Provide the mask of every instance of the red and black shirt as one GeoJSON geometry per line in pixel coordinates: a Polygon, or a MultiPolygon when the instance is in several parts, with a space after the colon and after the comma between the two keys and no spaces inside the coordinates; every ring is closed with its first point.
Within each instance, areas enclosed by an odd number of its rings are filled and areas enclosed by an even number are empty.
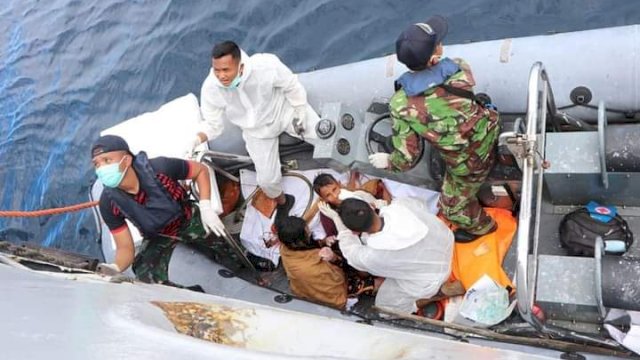
{"type": "MultiPolygon", "coordinates": [[[[190,221],[192,214],[191,205],[186,201],[187,192],[184,188],[178,181],[190,178],[194,170],[188,161],[176,158],[158,157],[149,160],[151,167],[155,171],[156,177],[173,199],[183,204],[184,217],[179,218],[166,225],[159,233],[170,236],[177,236],[179,230],[184,223],[190,221]]],[[[99,207],[102,217],[113,235],[125,229],[127,225],[125,221],[125,217],[114,201],[101,196],[99,207]]],[[[136,195],[129,194],[138,204],[145,205],[147,198],[147,193],[142,186],[136,195]]]]}

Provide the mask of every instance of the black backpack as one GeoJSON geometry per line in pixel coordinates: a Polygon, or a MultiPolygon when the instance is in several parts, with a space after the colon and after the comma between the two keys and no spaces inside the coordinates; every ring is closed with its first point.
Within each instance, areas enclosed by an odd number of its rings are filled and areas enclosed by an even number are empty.
{"type": "Polygon", "coordinates": [[[594,219],[588,209],[583,207],[565,215],[561,222],[559,227],[560,237],[560,241],[563,247],[567,249],[570,255],[579,256],[594,256],[595,239],[599,236],[604,240],[619,240],[624,241],[627,251],[633,242],[633,235],[626,221],[618,214],[611,218],[607,223],[594,219]]]}

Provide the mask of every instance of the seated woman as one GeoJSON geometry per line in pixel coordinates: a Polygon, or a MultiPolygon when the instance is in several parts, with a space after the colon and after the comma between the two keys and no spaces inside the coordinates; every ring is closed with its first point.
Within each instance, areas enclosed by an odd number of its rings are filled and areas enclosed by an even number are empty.
{"type": "Polygon", "coordinates": [[[322,259],[320,255],[321,247],[319,243],[311,238],[310,232],[304,220],[298,217],[289,216],[285,218],[278,224],[277,233],[281,245],[280,249],[281,261],[289,280],[290,288],[294,295],[317,302],[344,309],[347,299],[347,284],[345,274],[339,265],[322,259]]]}
{"type": "Polygon", "coordinates": [[[281,221],[277,229],[277,234],[281,244],[280,249],[281,260],[289,281],[291,291],[297,296],[339,308],[344,308],[348,298],[356,297],[364,292],[373,294],[383,281],[369,276],[362,279],[357,273],[347,274],[343,271],[344,261],[341,256],[332,251],[330,247],[321,246],[320,242],[314,240],[308,227],[302,218],[290,216],[281,221]]]}

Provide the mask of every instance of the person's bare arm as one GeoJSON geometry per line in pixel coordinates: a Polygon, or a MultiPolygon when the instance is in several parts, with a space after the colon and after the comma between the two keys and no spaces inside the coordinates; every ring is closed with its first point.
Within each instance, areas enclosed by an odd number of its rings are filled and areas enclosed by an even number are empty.
{"type": "Polygon", "coordinates": [[[130,231],[127,225],[124,229],[119,231],[113,235],[116,247],[115,261],[114,262],[118,267],[120,271],[124,271],[133,263],[135,256],[135,249],[133,239],[130,231]]]}
{"type": "Polygon", "coordinates": [[[211,200],[211,187],[208,169],[203,165],[197,162],[193,161],[189,161],[189,165],[191,169],[189,179],[194,181],[197,185],[199,192],[200,200],[211,200]]]}
{"type": "Polygon", "coordinates": [[[307,224],[315,217],[318,212],[318,204],[320,200],[321,199],[316,199],[307,211],[303,214],[302,218],[307,224]]]}
{"type": "Polygon", "coordinates": [[[349,179],[347,185],[344,187],[348,190],[353,191],[360,189],[361,186],[360,181],[360,174],[357,170],[352,170],[349,175],[349,179]]]}

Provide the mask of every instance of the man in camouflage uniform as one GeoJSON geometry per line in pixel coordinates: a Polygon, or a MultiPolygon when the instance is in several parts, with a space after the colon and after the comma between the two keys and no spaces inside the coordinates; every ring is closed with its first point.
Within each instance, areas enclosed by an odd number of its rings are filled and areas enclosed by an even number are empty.
{"type": "Polygon", "coordinates": [[[395,82],[400,88],[390,100],[390,110],[394,129],[393,144],[395,149],[392,154],[377,153],[370,156],[370,161],[374,166],[399,171],[407,170],[419,154],[418,149],[419,135],[439,151],[446,165],[446,170],[440,200],[440,207],[444,216],[457,227],[456,240],[460,242],[472,241],[477,237],[495,230],[495,222],[480,205],[476,195],[494,163],[496,142],[499,132],[498,113],[480,104],[474,97],[472,91],[475,81],[468,64],[461,59],[442,58],[442,39],[448,30],[445,18],[434,16],[424,23],[412,25],[401,34],[396,43],[397,58],[413,71],[404,74],[395,82]]]}

